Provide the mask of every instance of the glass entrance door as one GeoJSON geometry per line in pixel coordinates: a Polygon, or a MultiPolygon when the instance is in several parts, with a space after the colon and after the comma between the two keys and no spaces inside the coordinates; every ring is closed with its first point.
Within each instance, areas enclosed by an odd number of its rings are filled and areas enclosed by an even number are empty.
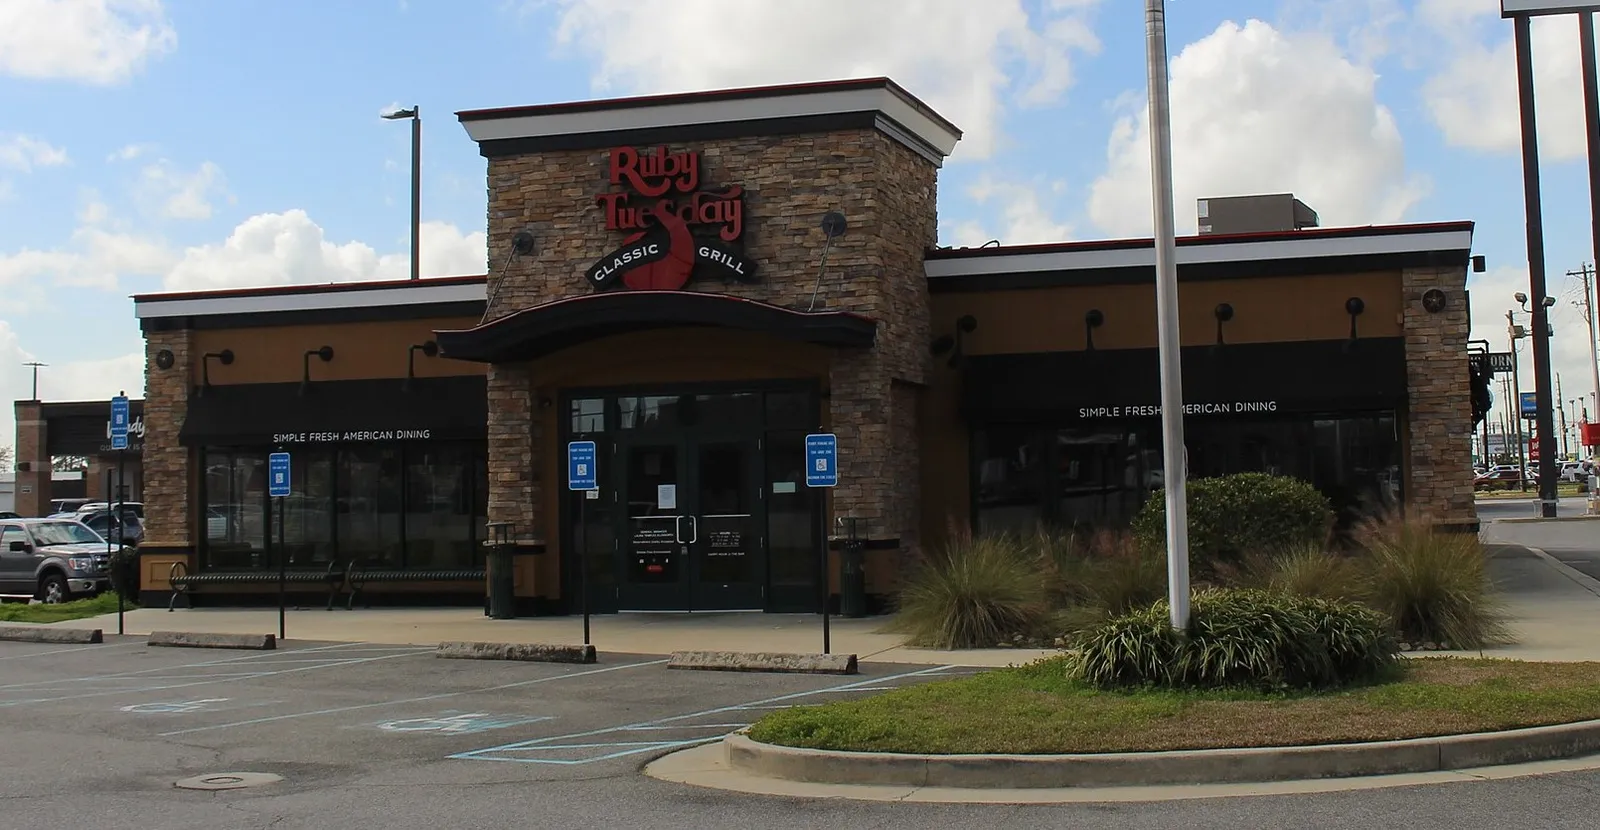
{"type": "Polygon", "coordinates": [[[618,597],[622,610],[760,610],[763,606],[764,550],[761,532],[758,441],[754,440],[697,440],[687,437],[672,441],[623,442],[618,451],[626,498],[626,530],[621,547],[623,580],[618,597]]]}

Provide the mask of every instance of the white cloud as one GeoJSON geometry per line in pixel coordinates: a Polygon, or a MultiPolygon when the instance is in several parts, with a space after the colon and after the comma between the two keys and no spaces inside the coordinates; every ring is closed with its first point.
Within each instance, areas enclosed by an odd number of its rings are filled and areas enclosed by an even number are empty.
{"type": "MultiPolygon", "coordinates": [[[[1291,191],[1318,211],[1325,226],[1397,221],[1426,193],[1426,182],[1406,172],[1403,143],[1392,112],[1375,101],[1376,73],[1349,61],[1325,34],[1286,34],[1263,22],[1253,19],[1242,25],[1227,21],[1206,37],[1185,47],[1170,63],[1175,205],[1179,233],[1195,233],[1197,198],[1291,191]]],[[[1091,187],[1089,215],[1104,232],[1118,236],[1149,235],[1152,227],[1148,112],[1139,94],[1136,112],[1119,119],[1110,137],[1107,170],[1091,187]]]]}
{"type": "Polygon", "coordinates": [[[130,161],[137,158],[151,150],[153,146],[146,144],[128,144],[109,154],[106,159],[107,162],[130,161]]]}
{"type": "MultiPolygon", "coordinates": [[[[161,241],[86,225],[74,230],[67,247],[47,250],[26,248],[12,254],[0,254],[0,285],[25,291],[42,287],[41,283],[63,287],[93,287],[115,291],[120,277],[138,275],[160,275],[173,264],[174,258],[161,241]]],[[[84,212],[92,215],[96,210],[90,205],[84,212]]]]}
{"type": "MultiPolygon", "coordinates": [[[[409,249],[381,255],[365,242],[336,243],[328,240],[324,232],[302,209],[256,215],[244,221],[221,243],[188,248],[164,277],[164,287],[170,290],[185,290],[306,283],[347,282],[380,279],[404,279],[409,273],[409,249]]],[[[483,232],[463,233],[451,223],[424,222],[421,229],[421,271],[426,276],[484,273],[486,260],[486,238],[483,232]]]]}
{"type": "Polygon", "coordinates": [[[1023,0],[953,3],[948,0],[761,2],[730,3],[725,0],[555,0],[562,11],[556,39],[598,60],[593,80],[599,89],[644,94],[887,75],[894,79],[967,132],[956,157],[985,157],[996,148],[1006,99],[1033,106],[1055,102],[1073,84],[1076,55],[1097,53],[1101,47],[1089,23],[1098,0],[1049,0],[1031,17],[1023,0]],[[715,48],[683,47],[710,41],[715,48]]]}
{"type": "MultiPolygon", "coordinates": [[[[1071,225],[1056,218],[1050,206],[1046,205],[1040,194],[1042,184],[999,180],[986,174],[968,189],[968,194],[977,205],[993,209],[985,212],[997,218],[994,222],[973,220],[963,221],[952,225],[950,243],[959,246],[977,246],[997,238],[1003,245],[1018,245],[1060,242],[1072,239],[1074,232],[1071,225]]],[[[1064,183],[1056,182],[1048,188],[1055,194],[1064,190],[1064,183]]]]}
{"type": "MultiPolygon", "coordinates": [[[[1514,153],[1521,151],[1520,117],[1512,24],[1499,19],[1498,6],[1490,0],[1431,0],[1419,8],[1418,16],[1449,51],[1437,72],[1424,83],[1421,93],[1432,119],[1450,144],[1489,152],[1514,153]],[[1495,35],[1487,40],[1481,36],[1486,31],[1495,35]]],[[[1586,151],[1577,15],[1561,15],[1534,19],[1531,28],[1540,155],[1555,160],[1581,158],[1586,151]]]]}
{"type": "MultiPolygon", "coordinates": [[[[1588,412],[1592,418],[1598,414],[1589,393],[1594,392],[1588,342],[1589,329],[1581,308],[1583,295],[1582,280],[1566,276],[1564,272],[1552,271],[1547,278],[1548,292],[1559,300],[1549,314],[1554,334],[1551,340],[1551,363],[1554,375],[1560,376],[1564,402],[1584,398],[1588,412]]],[[[1472,302],[1472,338],[1489,341],[1490,351],[1509,352],[1507,311],[1512,309],[1517,324],[1527,328],[1530,324],[1529,315],[1523,313],[1514,298],[1514,293],[1530,291],[1526,266],[1493,268],[1487,274],[1471,274],[1468,285],[1472,302]]],[[[1523,392],[1535,390],[1531,339],[1523,339],[1518,344],[1520,384],[1523,392]]],[[[1496,429],[1504,401],[1497,377],[1494,388],[1496,429]]],[[[1569,408],[1569,417],[1577,411],[1569,408]]]]}
{"type": "MultiPolygon", "coordinates": [[[[43,350],[25,348],[8,322],[0,319],[0,393],[6,401],[29,399],[32,394],[33,370],[23,364],[35,360],[48,364],[39,370],[39,397],[45,401],[106,400],[122,390],[132,397],[142,397],[144,389],[144,359],[136,330],[130,325],[128,335],[113,342],[107,350],[109,357],[90,360],[55,362],[47,345],[43,350]]],[[[0,406],[0,446],[14,446],[15,424],[13,406],[0,406]]]]}
{"type": "Polygon", "coordinates": [[[209,161],[204,162],[192,172],[182,171],[166,159],[142,168],[138,190],[142,199],[162,217],[180,219],[208,219],[212,213],[211,196],[226,194],[221,168],[209,161]]]}
{"type": "Polygon", "coordinates": [[[39,79],[66,79],[98,84],[112,84],[126,80],[151,60],[175,49],[178,36],[165,16],[161,0],[5,0],[0,3],[0,74],[39,79]]]}
{"type": "Polygon", "coordinates": [[[67,152],[62,148],[56,147],[41,139],[23,134],[0,134],[0,166],[22,172],[31,172],[34,168],[63,165],[68,161],[67,152]]]}

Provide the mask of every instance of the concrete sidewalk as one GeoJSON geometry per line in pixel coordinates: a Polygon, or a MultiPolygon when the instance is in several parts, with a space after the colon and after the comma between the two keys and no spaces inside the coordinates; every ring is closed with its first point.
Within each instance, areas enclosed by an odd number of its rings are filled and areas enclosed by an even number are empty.
{"type": "MultiPolygon", "coordinates": [[[[549,617],[503,620],[491,620],[478,608],[337,610],[317,609],[289,610],[286,615],[286,639],[394,644],[434,645],[443,641],[479,641],[521,643],[578,644],[583,641],[581,617],[549,617]]],[[[629,613],[591,616],[591,641],[599,652],[662,655],[681,650],[711,650],[816,653],[822,650],[821,616],[802,614],[720,613],[669,614],[629,613]]],[[[863,661],[909,664],[996,667],[1025,663],[1060,652],[1029,649],[993,649],[950,651],[908,648],[902,635],[879,633],[887,618],[831,619],[831,652],[837,654],[855,654],[863,661]]],[[[277,633],[277,609],[141,609],[125,613],[125,633],[142,636],[156,630],[216,633],[277,633]]],[[[102,628],[107,634],[117,632],[117,615],[111,615],[53,624],[60,627],[102,628]]]]}

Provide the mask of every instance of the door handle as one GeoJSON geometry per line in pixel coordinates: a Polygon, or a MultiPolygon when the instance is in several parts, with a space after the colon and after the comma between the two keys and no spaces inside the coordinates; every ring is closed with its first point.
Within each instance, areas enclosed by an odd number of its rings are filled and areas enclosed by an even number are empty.
{"type": "Polygon", "coordinates": [[[681,529],[682,515],[674,516],[674,541],[678,544],[683,544],[681,529]]]}
{"type": "Polygon", "coordinates": [[[690,520],[693,534],[692,538],[689,540],[689,544],[694,544],[698,542],[698,516],[685,516],[690,520]]]}

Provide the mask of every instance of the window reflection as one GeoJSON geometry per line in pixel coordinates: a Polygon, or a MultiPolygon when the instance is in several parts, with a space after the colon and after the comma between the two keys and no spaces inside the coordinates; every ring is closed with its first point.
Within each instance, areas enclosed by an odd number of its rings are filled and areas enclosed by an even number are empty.
{"type": "Polygon", "coordinates": [[[571,402],[571,416],[570,431],[575,435],[605,432],[605,399],[578,399],[571,402]]]}
{"type": "Polygon", "coordinates": [[[211,568],[248,568],[268,566],[266,546],[266,452],[216,450],[205,452],[205,486],[204,515],[206,546],[204,565],[211,568]]]}

